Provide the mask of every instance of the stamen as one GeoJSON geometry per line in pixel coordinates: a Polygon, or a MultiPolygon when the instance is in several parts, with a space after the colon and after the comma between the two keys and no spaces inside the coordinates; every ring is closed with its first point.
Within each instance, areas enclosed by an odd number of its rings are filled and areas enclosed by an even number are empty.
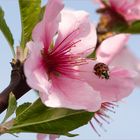
{"type": "Polygon", "coordinates": [[[94,131],[95,133],[96,131],[96,134],[100,137],[101,136],[96,129],[91,121],[89,121],[90,124],[94,131]]]}
{"type": "MultiPolygon", "coordinates": [[[[95,113],[93,119],[95,120],[102,130],[106,132],[107,131],[103,126],[103,125],[102,121],[107,122],[105,123],[109,124],[111,123],[107,120],[109,119],[110,120],[111,119],[109,115],[106,114],[108,110],[109,111],[112,113],[116,112],[111,109],[113,109],[118,106],[114,103],[110,102],[104,102],[106,103],[102,103],[100,110],[99,110],[96,112],[95,113]]],[[[91,125],[93,129],[99,137],[100,136],[101,136],[95,128],[92,122],[90,120],[90,125],[91,125]]]]}
{"type": "MultiPolygon", "coordinates": [[[[54,53],[58,48],[62,47],[63,48],[62,44],[65,43],[66,43],[66,41],[69,37],[73,35],[74,36],[74,32],[75,33],[80,29],[78,28],[76,29],[63,39],[60,43],[59,45],[58,43],[58,47],[57,45],[53,50],[54,53]]],[[[73,42],[71,41],[74,39],[76,38],[74,37],[72,37],[73,39],[67,43],[73,42]]],[[[66,47],[66,44],[65,45],[66,47]]]]}
{"type": "Polygon", "coordinates": [[[63,74],[69,76],[69,77],[73,77],[75,80],[76,73],[80,71],[78,70],[76,70],[75,67],[80,65],[87,64],[87,62],[85,58],[81,58],[81,56],[76,54],[71,54],[71,52],[70,52],[73,47],[76,47],[76,44],[80,42],[82,40],[72,41],[74,40],[76,35],[77,35],[77,31],[80,29],[78,28],[71,33],[64,39],[54,48],[49,52],[44,50],[42,50],[43,62],[47,72],[49,75],[52,71],[52,73],[59,75],[63,74]]]}
{"type": "Polygon", "coordinates": [[[94,116],[95,121],[100,125],[98,126],[100,126],[104,125],[94,116]]]}
{"type": "Polygon", "coordinates": [[[117,113],[113,110],[111,110],[115,108],[114,107],[106,106],[103,105],[102,108],[103,109],[106,111],[106,110],[112,112],[113,113],[117,113]],[[110,108],[111,108],[111,109],[110,110],[110,108]]]}
{"type": "Polygon", "coordinates": [[[94,116],[94,118],[97,123],[97,125],[98,123],[100,127],[104,132],[108,132],[107,131],[103,126],[103,123],[102,123],[97,119],[98,118],[94,116]]]}
{"type": "Polygon", "coordinates": [[[98,114],[98,115],[102,120],[108,124],[110,124],[110,122],[103,117],[106,117],[107,119],[111,119],[110,118],[108,115],[104,114],[98,114]]]}

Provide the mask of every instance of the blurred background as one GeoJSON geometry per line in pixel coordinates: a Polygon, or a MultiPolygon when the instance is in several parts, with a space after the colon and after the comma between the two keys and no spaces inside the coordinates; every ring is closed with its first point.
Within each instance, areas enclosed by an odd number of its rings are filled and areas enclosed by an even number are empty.
{"type": "MultiPolygon", "coordinates": [[[[79,136],[72,138],[64,137],[60,137],[60,140],[67,140],[71,139],[78,140],[133,140],[140,140],[140,89],[136,88],[130,96],[126,98],[121,102],[119,103],[119,107],[116,108],[116,113],[109,113],[110,117],[112,117],[108,120],[112,123],[108,124],[104,123],[104,127],[106,130],[101,129],[98,125],[95,124],[96,127],[101,135],[101,137],[98,137],[96,133],[94,132],[89,124],[78,129],[72,132],[78,134],[79,134],[79,136]]],[[[20,17],[19,13],[18,0],[0,0],[0,5],[3,9],[5,12],[5,18],[8,25],[9,26],[14,37],[15,42],[15,46],[18,46],[20,41],[21,28],[20,23],[20,17]]],[[[0,33],[0,87],[0,92],[9,84],[10,78],[10,74],[11,70],[10,63],[12,58],[12,54],[7,42],[6,41],[1,32],[0,33]]],[[[98,5],[94,4],[89,0],[64,0],[65,6],[68,8],[79,10],[85,10],[89,12],[91,16],[91,20],[96,24],[98,21],[99,15],[96,14],[95,10],[97,9],[98,5]]],[[[23,133],[21,134],[17,134],[18,137],[15,137],[9,134],[5,134],[1,136],[0,135],[0,140],[36,140],[36,134],[27,133],[23,133]]],[[[135,35],[131,36],[128,43],[128,47],[140,58],[140,35],[135,35]]],[[[34,92],[30,91],[20,99],[18,100],[18,104],[22,104],[24,102],[34,101],[37,98],[34,92]]],[[[5,113],[5,112],[2,114],[0,114],[0,120],[2,120],[5,113]]],[[[47,0],[43,0],[42,5],[46,4],[47,0]]]]}

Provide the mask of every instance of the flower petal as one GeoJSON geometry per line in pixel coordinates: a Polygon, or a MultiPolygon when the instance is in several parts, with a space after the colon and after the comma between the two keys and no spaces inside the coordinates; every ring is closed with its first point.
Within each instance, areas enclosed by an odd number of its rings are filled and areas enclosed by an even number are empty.
{"type": "Polygon", "coordinates": [[[58,24],[60,20],[60,12],[62,9],[64,5],[63,4],[61,0],[48,0],[48,1],[45,12],[43,19],[40,23],[37,24],[33,31],[32,36],[34,41],[39,41],[43,42],[46,49],[48,50],[48,48],[53,40],[53,37],[56,33],[58,28],[58,24]]]}
{"type": "Polygon", "coordinates": [[[121,49],[125,46],[128,40],[128,36],[130,35],[127,34],[118,34],[120,35],[116,35],[112,37],[110,37],[103,41],[99,47],[96,54],[97,58],[98,63],[99,62],[102,62],[106,64],[109,64],[115,56],[119,53],[120,53],[121,49]]]}
{"type": "Polygon", "coordinates": [[[83,109],[89,111],[96,111],[100,108],[101,102],[100,94],[92,88],[85,82],[79,80],[73,79],[68,78],[64,76],[59,76],[61,77],[53,77],[53,86],[51,90],[50,89],[50,94],[48,97],[48,101],[47,99],[44,103],[48,106],[55,107],[62,107],[76,109],[83,109]]]}
{"type": "Polygon", "coordinates": [[[126,70],[122,70],[124,69],[120,70],[122,71],[115,69],[114,70],[110,72],[110,78],[109,80],[103,79],[98,79],[100,78],[96,76],[94,80],[94,84],[93,86],[95,90],[100,90],[102,98],[102,101],[105,102],[118,101],[125,97],[126,97],[131,93],[135,86],[134,83],[133,79],[133,75],[129,74],[128,76],[128,71],[126,70]],[[127,73],[127,75],[124,74],[127,73]]]}
{"type": "Polygon", "coordinates": [[[29,55],[24,64],[24,72],[26,77],[27,83],[30,87],[39,91],[42,92],[48,93],[47,89],[49,84],[48,79],[48,77],[44,68],[42,64],[42,62],[41,51],[43,47],[42,44],[38,43],[30,42],[27,45],[27,46],[29,49],[29,55]]]}
{"type": "Polygon", "coordinates": [[[58,37],[56,41],[56,48],[61,42],[65,43],[63,45],[67,43],[72,41],[76,42],[78,41],[80,42],[76,43],[76,47],[73,47],[71,50],[71,52],[75,54],[78,53],[84,53],[88,55],[89,54],[93,51],[97,41],[97,37],[95,27],[94,25],[90,23],[89,19],[89,15],[87,12],[83,11],[78,11],[66,10],[62,10],[61,15],[62,13],[62,19],[59,26],[58,37]],[[65,40],[65,41],[62,40],[66,39],[65,40]]]}
{"type": "MultiPolygon", "coordinates": [[[[123,98],[127,96],[131,93],[134,88],[134,83],[133,78],[134,80],[134,74],[126,69],[120,68],[114,68],[110,69],[110,78],[108,80],[99,78],[98,76],[93,73],[95,72],[90,70],[92,69],[93,70],[95,63],[94,63],[91,61],[90,60],[86,67],[88,69],[85,69],[86,71],[90,71],[86,73],[81,73],[81,77],[92,86],[95,90],[100,92],[102,98],[102,102],[108,102],[121,100],[123,98]]],[[[82,67],[84,67],[83,66],[80,68],[84,70],[82,67]]]]}
{"type": "Polygon", "coordinates": [[[35,43],[31,41],[26,44],[26,48],[28,48],[29,52],[29,54],[25,62],[24,67],[24,71],[27,77],[31,76],[29,75],[32,74],[32,71],[41,65],[41,63],[40,63],[42,58],[41,55],[41,50],[43,49],[43,45],[42,44],[37,42],[35,43]]]}
{"type": "Polygon", "coordinates": [[[140,87],[140,61],[128,48],[124,47],[116,57],[115,56],[111,63],[111,65],[117,66],[115,65],[121,66],[133,71],[135,71],[139,74],[135,77],[134,81],[135,80],[136,85],[140,87]]]}

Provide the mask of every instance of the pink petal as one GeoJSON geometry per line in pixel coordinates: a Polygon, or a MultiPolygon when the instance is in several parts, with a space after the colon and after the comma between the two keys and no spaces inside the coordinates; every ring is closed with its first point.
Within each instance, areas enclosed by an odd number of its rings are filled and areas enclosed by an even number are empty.
{"type": "Polygon", "coordinates": [[[53,40],[53,37],[56,33],[58,28],[58,24],[60,20],[60,14],[59,14],[63,7],[63,4],[61,0],[48,0],[48,1],[45,12],[43,20],[41,22],[37,24],[33,31],[32,36],[34,41],[39,41],[43,42],[46,49],[48,50],[48,49],[50,45],[53,40]]]}
{"type": "MultiPolygon", "coordinates": [[[[47,97],[47,94],[49,94],[48,91],[49,86],[50,88],[50,84],[48,80],[48,76],[47,76],[46,72],[43,67],[39,67],[41,68],[38,68],[34,70],[33,71],[31,75],[29,76],[31,77],[28,77],[26,76],[27,80],[27,84],[32,88],[41,92],[41,93],[45,93],[47,97]]],[[[26,75],[26,73],[24,74],[26,75]]]]}
{"type": "Polygon", "coordinates": [[[51,90],[50,89],[50,94],[48,97],[48,101],[47,99],[44,103],[48,106],[55,107],[64,107],[74,109],[84,109],[88,111],[97,111],[100,107],[101,103],[100,94],[96,91],[90,86],[85,82],[79,80],[73,79],[68,78],[64,76],[59,76],[61,77],[53,77],[53,86],[51,90]]]}
{"type": "MultiPolygon", "coordinates": [[[[110,78],[108,80],[99,78],[97,75],[95,75],[93,70],[95,63],[91,61],[90,60],[85,69],[86,71],[90,71],[87,73],[81,73],[81,77],[92,86],[95,90],[100,92],[102,98],[102,102],[106,102],[117,101],[129,95],[132,91],[134,87],[134,83],[133,80],[134,76],[133,73],[132,73],[127,70],[118,68],[114,68],[111,70],[110,71],[110,78]],[[92,68],[92,72],[91,70],[92,68]]],[[[81,68],[82,69],[84,70],[82,67],[83,67],[82,65],[81,68]]]]}
{"type": "Polygon", "coordinates": [[[140,61],[128,48],[124,47],[116,57],[115,56],[111,63],[111,65],[117,66],[116,65],[125,67],[126,68],[133,71],[135,71],[139,74],[135,77],[135,82],[137,86],[140,86],[140,61]]]}
{"type": "Polygon", "coordinates": [[[130,73],[128,78],[128,75],[125,75],[125,73],[129,73],[128,72],[127,70],[122,70],[121,72],[116,70],[110,72],[110,79],[108,80],[104,79],[100,79],[97,77],[96,76],[94,80],[94,84],[93,86],[95,90],[100,90],[102,98],[102,101],[105,102],[118,101],[125,97],[127,97],[133,90],[135,86],[133,81],[133,77],[130,73]],[[123,74],[124,73],[124,76],[123,74]]]}
{"type": "Polygon", "coordinates": [[[48,77],[44,68],[42,64],[42,62],[41,51],[43,47],[42,44],[38,43],[29,42],[27,45],[27,46],[29,49],[29,55],[24,64],[24,71],[28,85],[32,88],[38,90],[42,92],[48,93],[47,89],[49,85],[48,78],[48,77]]]}
{"type": "Polygon", "coordinates": [[[94,25],[90,23],[89,18],[89,16],[87,12],[83,11],[76,11],[68,10],[64,10],[60,13],[62,13],[62,19],[60,23],[58,34],[58,39],[57,37],[56,45],[54,46],[58,46],[68,35],[70,35],[65,41],[64,43],[66,44],[68,42],[75,41],[73,42],[79,41],[81,42],[76,43],[76,47],[73,47],[71,50],[71,52],[76,54],[77,53],[86,53],[87,55],[91,53],[93,51],[97,41],[97,37],[95,27],[94,25]]]}
{"type": "Polygon", "coordinates": [[[33,70],[37,68],[42,64],[40,63],[42,59],[41,52],[42,48],[43,50],[43,46],[42,44],[37,42],[35,43],[31,41],[27,43],[26,46],[29,50],[29,55],[26,60],[24,66],[24,71],[27,77],[29,77],[33,70]]]}
{"type": "Polygon", "coordinates": [[[120,35],[116,35],[112,37],[110,37],[103,41],[99,47],[96,54],[97,58],[98,63],[99,62],[102,62],[108,64],[109,64],[116,55],[120,53],[120,51],[126,44],[128,40],[129,35],[127,34],[118,34],[120,35]]]}

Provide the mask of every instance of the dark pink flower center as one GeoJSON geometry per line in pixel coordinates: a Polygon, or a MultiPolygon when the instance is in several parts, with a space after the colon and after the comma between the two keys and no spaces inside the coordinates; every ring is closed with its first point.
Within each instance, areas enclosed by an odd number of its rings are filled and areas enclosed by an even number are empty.
{"type": "Polygon", "coordinates": [[[45,48],[41,51],[43,58],[43,64],[48,74],[52,73],[57,75],[62,74],[69,76],[73,75],[77,70],[76,70],[75,66],[81,65],[81,64],[85,63],[85,59],[80,57],[80,55],[78,54],[72,54],[71,52],[71,48],[75,47],[76,45],[80,40],[76,41],[73,41],[75,37],[72,37],[78,29],[71,33],[65,38],[56,46],[50,49],[50,52],[48,49],[46,52],[45,48]],[[73,38],[73,39],[69,39],[72,38],[73,38]]]}

